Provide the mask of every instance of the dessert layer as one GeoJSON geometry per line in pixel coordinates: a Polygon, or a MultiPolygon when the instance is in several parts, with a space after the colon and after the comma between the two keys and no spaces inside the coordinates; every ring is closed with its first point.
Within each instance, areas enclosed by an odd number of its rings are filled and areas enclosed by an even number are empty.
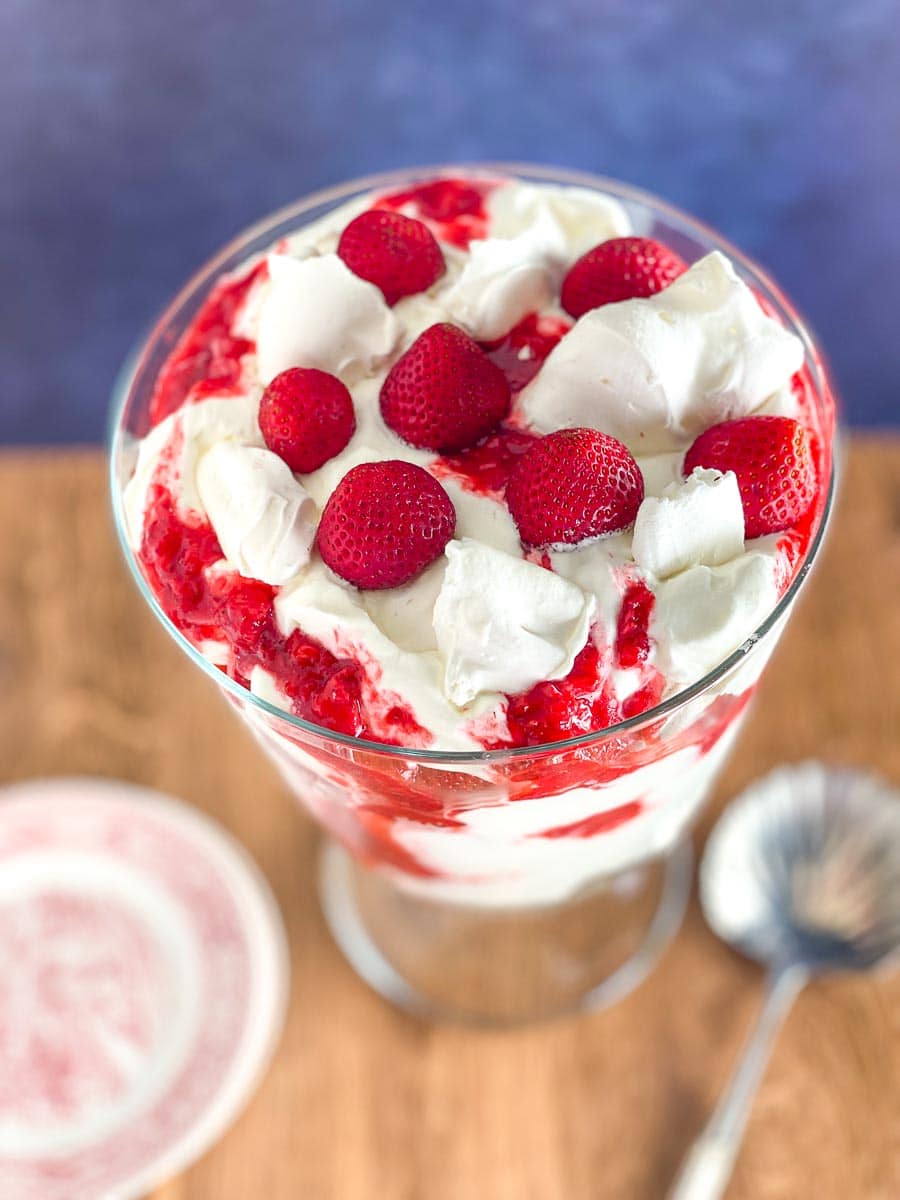
{"type": "MultiPolygon", "coordinates": [[[[410,749],[472,750],[544,744],[606,727],[642,713],[703,677],[755,632],[788,586],[803,556],[824,500],[825,450],[799,341],[768,314],[722,254],[708,254],[651,295],[603,303],[575,318],[561,307],[560,295],[575,263],[632,232],[618,202],[595,192],[505,180],[441,179],[390,196],[365,196],[297,232],[216,286],[159,377],[153,408],[154,427],[143,440],[125,500],[130,541],[165,612],[208,659],[273,705],[328,729],[410,749]],[[454,507],[453,537],[434,560],[401,585],[358,588],[324,562],[319,532],[324,511],[354,467],[397,460],[416,465],[438,481],[454,507]],[[612,439],[635,464],[641,492],[624,528],[587,537],[523,544],[524,520],[546,515],[511,511],[508,481],[545,437],[573,427],[612,439]],[[722,423],[766,416],[792,419],[807,434],[816,475],[814,500],[797,520],[773,533],[747,538],[747,504],[736,470],[702,466],[685,474],[685,456],[700,435],[722,423]],[[448,403],[423,416],[402,373],[436,326],[465,333],[479,355],[470,408],[490,385],[509,395],[505,414],[472,442],[439,451],[411,441],[452,435],[448,403]],[[286,373],[298,368],[335,377],[350,395],[345,444],[313,470],[294,470],[261,429],[261,403],[286,373]],[[384,261],[350,248],[346,230],[363,215],[398,212],[429,231],[439,256],[409,261],[394,290],[435,276],[426,287],[398,296],[375,282],[384,261]]],[[[588,473],[575,458],[570,487],[575,497],[588,473]]],[[[419,357],[434,372],[437,350],[419,357]]]]}

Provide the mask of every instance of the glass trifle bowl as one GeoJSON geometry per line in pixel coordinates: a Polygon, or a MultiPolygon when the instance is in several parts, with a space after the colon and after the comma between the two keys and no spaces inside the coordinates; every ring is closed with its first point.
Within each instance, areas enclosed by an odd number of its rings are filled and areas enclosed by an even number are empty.
{"type": "MultiPolygon", "coordinates": [[[[713,231],[655,197],[602,177],[532,166],[488,164],[471,167],[423,168],[363,178],[313,195],[255,225],[204,266],[176,297],[124,369],[116,387],[111,450],[112,491],[118,532],[130,568],[147,603],[188,656],[216,682],[301,803],[325,831],[320,860],[320,897],[331,932],[357,972],[388,999],[418,1014],[500,1023],[526,1020],[608,1003],[640,980],[678,928],[690,888],[689,832],[735,740],[757,683],[822,542],[833,492],[834,391],[812,336],[786,298],[764,273],[713,231]],[[398,197],[395,208],[429,218],[449,261],[486,233],[475,205],[450,193],[457,180],[488,191],[496,182],[565,196],[593,194],[615,206],[631,235],[660,241],[689,264],[721,251],[768,316],[799,339],[804,360],[790,387],[814,439],[817,491],[799,532],[766,541],[779,562],[777,591],[736,643],[682,687],[650,689],[643,702],[614,706],[604,727],[564,726],[553,740],[487,738],[467,749],[431,748],[421,736],[404,741],[402,720],[385,739],[326,715],[347,696],[345,660],[333,652],[314,714],[274,691],[245,646],[274,636],[278,589],[226,561],[196,498],[184,520],[157,509],[159,464],[184,451],[185,430],[166,427],[186,407],[209,401],[250,404],[254,443],[261,446],[255,412],[264,384],[256,378],[255,288],[267,251],[287,252],[313,228],[332,238],[331,214],[350,220],[376,197],[398,197]],[[229,611],[230,648],[218,638],[205,589],[214,588],[219,608],[233,578],[240,585],[229,611]],[[168,585],[143,550],[151,522],[165,554],[168,585]],[[439,184],[429,209],[415,209],[420,181],[439,184]]],[[[535,354],[533,337],[512,345],[494,335],[480,340],[513,375],[535,354]]],[[[497,454],[480,453],[479,470],[488,467],[498,504],[497,454]]],[[[321,648],[313,635],[304,639],[304,654],[321,671],[321,648]]],[[[548,682],[530,699],[559,695],[548,682]]]]}

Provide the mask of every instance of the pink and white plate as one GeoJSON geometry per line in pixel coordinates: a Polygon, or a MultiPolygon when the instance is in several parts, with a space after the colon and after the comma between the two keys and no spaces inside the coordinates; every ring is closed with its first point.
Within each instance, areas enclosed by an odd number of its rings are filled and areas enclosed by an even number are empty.
{"type": "Polygon", "coordinates": [[[53,779],[0,789],[0,1198],[10,1200],[131,1200],[190,1164],[225,1130],[251,1095],[275,1047],[285,1010],[287,971],[283,927],[268,887],[249,857],[228,835],[194,810],[157,793],[108,779],[53,779]]]}

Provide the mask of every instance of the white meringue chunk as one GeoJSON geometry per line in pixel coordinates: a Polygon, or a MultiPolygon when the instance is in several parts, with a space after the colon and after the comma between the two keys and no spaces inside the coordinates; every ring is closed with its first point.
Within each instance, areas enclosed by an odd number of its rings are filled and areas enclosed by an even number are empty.
{"type": "Polygon", "coordinates": [[[462,708],[484,692],[518,693],[543,680],[560,679],[569,672],[576,656],[586,643],[596,604],[595,598],[548,570],[469,539],[450,542],[446,549],[447,567],[433,616],[437,644],[445,662],[444,692],[453,703],[462,708]]]}
{"type": "Polygon", "coordinates": [[[140,444],[134,473],[123,493],[123,504],[130,545],[137,549],[140,545],[150,485],[154,482],[162,483],[172,492],[182,513],[206,513],[196,485],[197,462],[208,450],[221,443],[236,443],[260,446],[264,445],[258,422],[259,395],[252,394],[232,397],[211,397],[193,404],[189,403],[154,427],[140,444]]]}
{"type": "Polygon", "coordinates": [[[308,563],[318,521],[316,506],[282,459],[267,449],[220,442],[203,455],[197,466],[197,487],[205,509],[226,558],[243,575],[276,586],[288,582],[308,563]]]}
{"type": "Polygon", "coordinates": [[[370,370],[392,351],[400,335],[400,325],[377,287],[353,274],[336,253],[298,259],[284,254],[271,254],[268,259],[270,281],[268,291],[260,309],[257,337],[257,361],[260,381],[267,385],[277,374],[291,367],[316,368],[337,375],[370,370]]]}
{"type": "Polygon", "coordinates": [[[656,296],[601,306],[584,314],[551,353],[536,376],[519,398],[525,418],[543,433],[565,426],[588,426],[616,436],[634,453],[650,454],[670,450],[717,422],[750,414],[782,387],[803,364],[801,341],[763,313],[752,291],[740,280],[726,257],[713,251],[656,296]]]}
{"type": "MultiPolygon", "coordinates": [[[[368,697],[370,711],[378,700],[387,710],[401,698],[411,706],[416,719],[439,745],[450,750],[480,749],[480,744],[460,725],[458,713],[444,696],[441,685],[441,662],[436,652],[415,652],[401,647],[382,631],[366,610],[363,594],[336,581],[317,558],[295,583],[279,592],[275,601],[276,620],[282,633],[287,637],[296,628],[313,638],[338,657],[351,656],[357,659],[373,686],[373,694],[368,697]]],[[[484,711],[498,704],[500,697],[485,697],[480,710],[484,711]]],[[[426,593],[433,581],[425,581],[426,593]]]]}
{"type": "Polygon", "coordinates": [[[750,552],[719,566],[695,566],[657,584],[655,591],[656,600],[651,621],[651,633],[657,645],[657,665],[665,674],[669,694],[697,681],[723,661],[751,635],[774,608],[779,597],[775,576],[775,556],[750,552]]]}
{"type": "Polygon", "coordinates": [[[729,561],[744,551],[744,516],[737,479],[734,473],[696,468],[688,479],[668,485],[658,497],[648,496],[641,503],[634,526],[632,547],[634,560],[643,571],[661,580],[693,566],[700,565],[716,566],[729,561]]]}
{"type": "Polygon", "coordinates": [[[551,299],[552,289],[547,244],[539,237],[528,232],[511,239],[491,238],[470,243],[470,257],[456,281],[441,297],[441,302],[453,320],[464,327],[475,338],[485,340],[500,338],[529,313],[545,307],[551,299]]]}
{"type": "Polygon", "coordinates": [[[552,249],[555,258],[563,265],[569,265],[595,245],[615,237],[626,236],[631,232],[629,219],[621,205],[611,197],[584,188],[526,184],[518,181],[500,186],[491,192],[487,201],[492,237],[513,238],[537,225],[555,230],[552,249]]]}

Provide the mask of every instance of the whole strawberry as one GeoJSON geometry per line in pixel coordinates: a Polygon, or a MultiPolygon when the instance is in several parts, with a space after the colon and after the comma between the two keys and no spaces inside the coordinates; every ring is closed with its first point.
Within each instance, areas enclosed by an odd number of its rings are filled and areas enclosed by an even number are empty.
{"type": "Polygon", "coordinates": [[[561,305],[571,316],[578,318],[588,311],[609,303],[652,296],[663,289],[687,269],[687,264],[675,253],[657,241],[639,237],[622,237],[608,240],[594,247],[575,262],[564,279],[561,291],[561,305]]]}
{"type": "Polygon", "coordinates": [[[364,463],[350,470],[340,481],[324,507],[317,535],[319,553],[328,567],[346,581],[361,589],[388,589],[408,582],[442,554],[454,531],[457,517],[451,500],[437,480],[419,466],[398,460],[364,463]]]}
{"type": "Polygon", "coordinates": [[[804,427],[794,419],[781,416],[756,416],[723,422],[708,429],[695,440],[685,456],[683,472],[687,478],[696,467],[714,468],[722,472],[733,471],[737,478],[744,513],[746,538],[750,539],[787,529],[796,523],[807,511],[815,495],[816,478],[808,436],[804,427]]]}
{"type": "Polygon", "coordinates": [[[282,458],[293,472],[304,473],[313,472],[344,449],[355,431],[356,424],[352,398],[346,386],[336,377],[320,370],[309,368],[291,368],[278,374],[266,388],[261,401],[258,418],[260,429],[267,447],[282,458]]]}
{"type": "Polygon", "coordinates": [[[467,448],[492,432],[510,410],[510,389],[505,375],[464,331],[449,323],[440,323],[426,329],[392,367],[380,391],[380,407],[385,423],[402,439],[415,447],[437,451],[457,451],[467,448]]]}
{"type": "Polygon", "coordinates": [[[446,268],[443,256],[436,239],[424,223],[395,212],[373,208],[361,214],[348,224],[340,237],[337,253],[351,271],[359,277],[372,283],[381,290],[388,305],[393,305],[403,297],[424,291],[443,275],[446,268]]]}
{"type": "Polygon", "coordinates": [[[518,461],[511,474],[506,489],[506,501],[523,543],[530,547],[567,547],[625,530],[633,523],[644,495],[644,482],[639,467],[625,445],[610,435],[588,428],[571,428],[557,431],[542,438],[518,461]]]}

